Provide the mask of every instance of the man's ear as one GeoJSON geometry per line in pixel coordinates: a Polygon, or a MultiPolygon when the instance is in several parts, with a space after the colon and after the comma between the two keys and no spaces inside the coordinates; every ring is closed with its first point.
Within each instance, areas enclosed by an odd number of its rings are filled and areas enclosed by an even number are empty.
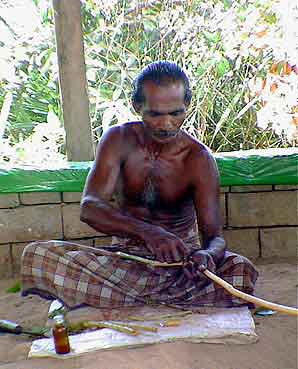
{"type": "Polygon", "coordinates": [[[187,101],[185,101],[186,111],[188,109],[191,103],[191,100],[187,101]]]}
{"type": "Polygon", "coordinates": [[[135,111],[139,114],[141,114],[142,106],[142,105],[133,101],[132,104],[133,107],[135,111]]]}

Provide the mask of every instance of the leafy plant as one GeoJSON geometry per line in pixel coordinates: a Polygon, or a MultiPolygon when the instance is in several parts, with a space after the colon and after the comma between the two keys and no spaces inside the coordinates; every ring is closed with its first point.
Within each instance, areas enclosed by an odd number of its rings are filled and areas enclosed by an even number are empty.
{"type": "MultiPolygon", "coordinates": [[[[288,147],[297,144],[298,111],[297,88],[298,69],[295,65],[298,59],[297,31],[298,5],[290,0],[224,0],[161,1],[93,0],[82,0],[82,15],[92,128],[98,141],[106,129],[112,125],[139,118],[131,108],[130,95],[132,81],[144,66],[155,60],[166,59],[177,62],[186,70],[192,86],[193,98],[184,127],[188,132],[208,145],[215,151],[226,151],[255,148],[288,147]]],[[[0,133],[4,132],[4,142],[2,154],[6,161],[30,160],[30,151],[27,147],[34,141],[36,145],[42,147],[38,157],[46,163],[51,155],[58,155],[63,160],[64,151],[62,126],[57,126],[57,120],[62,120],[59,98],[57,65],[55,50],[52,7],[50,0],[26,0],[33,5],[39,18],[36,32],[24,39],[9,21],[3,18],[13,41],[9,44],[3,42],[6,52],[0,61],[0,67],[4,64],[6,73],[0,73],[0,112],[5,119],[0,120],[0,133]],[[50,140],[36,133],[39,126],[51,128],[52,123],[56,137],[50,140]],[[7,104],[12,93],[13,100],[7,104]]]]}

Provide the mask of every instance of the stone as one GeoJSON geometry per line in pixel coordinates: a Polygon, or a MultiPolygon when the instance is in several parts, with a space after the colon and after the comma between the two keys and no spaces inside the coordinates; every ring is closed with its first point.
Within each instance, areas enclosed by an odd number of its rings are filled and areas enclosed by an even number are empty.
{"type": "Polygon", "coordinates": [[[231,186],[231,192],[263,192],[272,191],[272,185],[248,185],[244,186],[231,186]]]}
{"type": "Polygon", "coordinates": [[[76,203],[76,202],[80,203],[82,195],[82,193],[80,192],[63,192],[62,196],[63,198],[63,202],[72,203],[76,203]]]}
{"type": "Polygon", "coordinates": [[[221,221],[222,225],[226,225],[227,221],[226,216],[226,202],[225,198],[226,200],[226,196],[224,193],[220,194],[220,207],[221,221]]]}
{"type": "Polygon", "coordinates": [[[97,238],[94,241],[94,247],[110,246],[112,241],[112,237],[108,236],[104,237],[105,236],[97,238]]]}
{"type": "Polygon", "coordinates": [[[11,244],[1,244],[0,247],[0,278],[8,278],[12,277],[13,273],[12,266],[11,244]]]}
{"type": "Polygon", "coordinates": [[[224,231],[224,238],[227,244],[228,250],[235,252],[244,256],[250,259],[257,259],[260,255],[260,247],[259,242],[258,229],[257,228],[253,229],[249,229],[233,230],[229,229],[224,231]]]}
{"type": "Polygon", "coordinates": [[[20,204],[18,194],[14,193],[10,194],[0,194],[0,208],[14,208],[19,206],[20,204]]]}
{"type": "Polygon", "coordinates": [[[298,185],[275,185],[274,188],[276,190],[298,190],[298,185]]]}
{"type": "Polygon", "coordinates": [[[296,191],[273,191],[275,192],[251,193],[231,193],[227,194],[228,198],[228,225],[232,227],[248,227],[286,225],[298,225],[298,219],[297,206],[298,194],[296,191]]]}
{"type": "Polygon", "coordinates": [[[65,239],[77,239],[87,237],[97,237],[102,235],[101,233],[97,232],[86,224],[80,221],[80,204],[65,204],[62,206],[63,226],[63,231],[65,239]]]}
{"type": "Polygon", "coordinates": [[[0,209],[0,243],[17,242],[22,242],[38,240],[57,239],[62,238],[61,210],[60,205],[37,205],[33,206],[25,206],[14,209],[0,209]]]}
{"type": "Polygon", "coordinates": [[[298,236],[298,227],[278,227],[276,228],[271,228],[261,229],[260,233],[261,239],[261,251],[262,257],[266,258],[271,257],[292,257],[297,258],[298,236]]]}
{"type": "Polygon", "coordinates": [[[84,238],[82,239],[67,239],[66,241],[79,244],[88,246],[92,246],[93,248],[94,240],[93,238],[88,238],[84,239],[84,238]]]}
{"type": "Polygon", "coordinates": [[[58,192],[30,192],[28,193],[21,193],[20,196],[20,200],[22,204],[27,205],[41,204],[60,203],[61,201],[61,194],[58,192]]]}
{"type": "Polygon", "coordinates": [[[13,273],[15,274],[19,274],[20,272],[21,261],[21,257],[25,247],[31,242],[26,242],[28,243],[13,243],[12,246],[12,263],[13,273]]]}

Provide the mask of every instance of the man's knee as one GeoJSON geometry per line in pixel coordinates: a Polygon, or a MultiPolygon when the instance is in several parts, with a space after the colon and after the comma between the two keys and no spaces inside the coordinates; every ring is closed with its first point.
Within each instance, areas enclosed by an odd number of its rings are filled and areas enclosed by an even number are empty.
{"type": "Polygon", "coordinates": [[[22,255],[22,260],[23,262],[24,257],[28,255],[36,254],[40,254],[44,255],[45,251],[55,245],[56,241],[35,241],[30,243],[24,248],[22,255]]]}
{"type": "Polygon", "coordinates": [[[249,259],[242,255],[237,254],[230,252],[226,252],[224,265],[220,268],[222,276],[227,277],[230,281],[233,286],[240,289],[247,288],[252,289],[256,281],[258,276],[258,272],[253,263],[249,259]]]}

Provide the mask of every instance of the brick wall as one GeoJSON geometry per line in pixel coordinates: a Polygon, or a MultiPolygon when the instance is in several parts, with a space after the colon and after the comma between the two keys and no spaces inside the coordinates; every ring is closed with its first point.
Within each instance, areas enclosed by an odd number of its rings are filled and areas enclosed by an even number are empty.
{"type": "MultiPolygon", "coordinates": [[[[297,208],[298,198],[298,186],[262,186],[234,186],[221,188],[221,210],[224,227],[224,233],[229,249],[242,254],[252,259],[260,258],[270,258],[276,256],[297,258],[298,220],[297,208]]],[[[97,246],[110,243],[110,238],[93,230],[93,229],[79,221],[79,211],[80,193],[43,193],[33,192],[35,193],[0,194],[0,277],[7,277],[19,272],[21,255],[24,248],[28,243],[37,240],[58,239],[71,240],[93,246],[97,246]]]]}

